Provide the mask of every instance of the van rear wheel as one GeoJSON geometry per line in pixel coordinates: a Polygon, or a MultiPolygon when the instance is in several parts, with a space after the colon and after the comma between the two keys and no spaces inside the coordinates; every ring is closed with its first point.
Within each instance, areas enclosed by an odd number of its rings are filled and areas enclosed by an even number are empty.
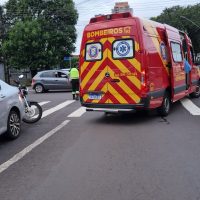
{"type": "Polygon", "coordinates": [[[194,92],[189,95],[191,98],[199,98],[200,96],[200,81],[199,81],[194,92]]]}
{"type": "Polygon", "coordinates": [[[162,116],[167,116],[169,114],[171,106],[170,96],[168,92],[165,92],[165,96],[164,94],[162,105],[157,109],[159,115],[162,116]]]}

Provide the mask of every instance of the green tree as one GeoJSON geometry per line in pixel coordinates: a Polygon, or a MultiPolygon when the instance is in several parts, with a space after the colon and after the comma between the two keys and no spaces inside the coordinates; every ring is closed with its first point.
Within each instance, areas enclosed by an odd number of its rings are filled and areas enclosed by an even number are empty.
{"type": "Polygon", "coordinates": [[[7,26],[6,19],[5,10],[3,6],[0,6],[0,63],[3,63],[4,64],[5,76],[6,81],[9,82],[9,68],[7,66],[7,58],[10,56],[5,54],[3,52],[3,47],[2,49],[3,42],[6,38],[7,34],[6,33],[8,27],[7,26]]]}
{"type": "Polygon", "coordinates": [[[3,62],[2,47],[2,43],[5,36],[5,17],[3,8],[0,4],[0,62],[3,62]]]}
{"type": "Polygon", "coordinates": [[[47,36],[42,32],[41,26],[38,22],[37,20],[31,20],[33,21],[18,22],[14,25],[12,29],[8,32],[8,39],[3,42],[2,49],[4,54],[7,55],[9,54],[8,65],[10,66],[14,66],[19,69],[22,68],[26,67],[33,68],[38,62],[42,64],[48,64],[46,63],[45,62],[45,57],[53,54],[45,48],[45,40],[47,36]]]}
{"type": "Polygon", "coordinates": [[[165,23],[184,31],[187,32],[192,41],[194,48],[196,52],[200,52],[200,7],[200,3],[192,6],[183,7],[177,6],[175,6],[170,8],[166,8],[160,15],[156,17],[152,17],[151,19],[158,22],[165,23]]]}
{"type": "Polygon", "coordinates": [[[6,5],[7,23],[10,24],[10,28],[7,40],[3,42],[3,49],[4,53],[9,54],[8,64],[19,68],[30,67],[31,69],[35,69],[39,67],[48,69],[50,67],[61,63],[65,55],[70,55],[75,49],[74,45],[77,37],[76,32],[75,26],[77,22],[78,16],[77,11],[72,0],[51,0],[47,1],[41,0],[9,0],[6,5]]]}

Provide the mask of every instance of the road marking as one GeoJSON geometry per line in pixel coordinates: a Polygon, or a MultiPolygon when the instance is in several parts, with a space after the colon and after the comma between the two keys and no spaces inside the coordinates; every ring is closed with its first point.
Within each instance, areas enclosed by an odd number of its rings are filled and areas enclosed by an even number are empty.
{"type": "Polygon", "coordinates": [[[83,115],[86,111],[86,108],[84,107],[80,107],[80,108],[76,110],[69,115],[67,116],[70,117],[79,117],[83,115]]]}
{"type": "Polygon", "coordinates": [[[68,100],[50,109],[44,111],[42,115],[42,119],[43,118],[61,109],[69,105],[75,101],[76,100],[68,100]]]}
{"type": "Polygon", "coordinates": [[[187,99],[183,99],[182,101],[181,99],[181,104],[183,105],[185,109],[189,111],[192,115],[200,115],[200,108],[194,104],[191,100],[187,99]]]}
{"type": "Polygon", "coordinates": [[[50,102],[51,101],[43,101],[45,102],[40,102],[39,105],[42,106],[50,102]]]}
{"type": "MultiPolygon", "coordinates": [[[[42,106],[52,101],[46,101],[38,103],[41,107],[42,106]]],[[[36,115],[31,118],[35,119],[39,116],[37,115],[36,115]]]]}
{"type": "Polygon", "coordinates": [[[0,174],[7,169],[12,165],[21,159],[34,149],[41,144],[46,140],[57,132],[65,126],[70,122],[70,120],[66,120],[64,121],[59,125],[55,128],[47,133],[43,136],[38,139],[33,143],[12,157],[12,158],[0,165],[0,174]]]}

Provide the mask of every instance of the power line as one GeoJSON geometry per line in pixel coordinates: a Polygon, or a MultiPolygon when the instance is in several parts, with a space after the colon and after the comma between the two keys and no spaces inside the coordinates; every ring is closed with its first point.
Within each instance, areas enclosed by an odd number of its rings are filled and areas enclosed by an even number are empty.
{"type": "MultiPolygon", "coordinates": [[[[166,7],[166,5],[164,5],[161,3],[162,4],[153,5],[149,6],[151,5],[147,5],[139,8],[133,8],[134,11],[144,11],[149,12],[147,11],[152,11],[153,10],[149,10],[150,8],[154,8],[157,9],[166,7]],[[147,8],[149,9],[147,10],[145,9],[147,8]]],[[[13,14],[19,14],[23,15],[27,14],[28,16],[28,12],[26,11],[12,11],[13,14]]],[[[83,8],[85,9],[81,9],[77,10],[80,12],[78,13],[83,12],[85,11],[88,12],[88,8],[83,8]]],[[[90,11],[94,11],[97,9],[95,8],[90,8],[90,11]]],[[[176,5],[179,6],[186,6],[189,4],[182,4],[180,5],[176,5]]],[[[55,13],[48,13],[50,14],[45,14],[48,15],[52,15],[55,13]]],[[[59,9],[55,9],[52,11],[59,11],[59,9]]],[[[37,10],[38,9],[34,9],[34,11],[40,11],[39,9],[37,10]]],[[[97,4],[97,6],[99,6],[102,4],[97,4]]],[[[106,7],[108,5],[107,3],[106,7]]],[[[43,11],[42,9],[41,12],[43,11]]]]}

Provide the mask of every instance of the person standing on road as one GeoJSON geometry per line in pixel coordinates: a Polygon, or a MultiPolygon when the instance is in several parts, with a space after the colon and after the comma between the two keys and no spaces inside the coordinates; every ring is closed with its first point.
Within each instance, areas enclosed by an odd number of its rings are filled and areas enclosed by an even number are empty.
{"type": "Polygon", "coordinates": [[[78,100],[79,98],[79,72],[78,70],[74,65],[72,69],[71,67],[70,74],[71,81],[72,87],[72,93],[73,99],[74,99],[78,100]]]}
{"type": "Polygon", "coordinates": [[[187,90],[189,88],[190,82],[190,76],[191,66],[188,61],[184,58],[184,70],[186,74],[186,84],[187,90]]]}

